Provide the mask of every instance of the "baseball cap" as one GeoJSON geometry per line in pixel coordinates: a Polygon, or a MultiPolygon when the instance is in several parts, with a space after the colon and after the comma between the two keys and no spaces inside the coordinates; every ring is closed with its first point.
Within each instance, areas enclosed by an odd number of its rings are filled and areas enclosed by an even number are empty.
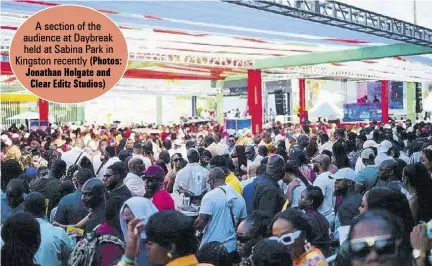
{"type": "Polygon", "coordinates": [[[363,149],[374,147],[378,147],[379,145],[373,140],[369,140],[365,141],[363,145],[363,149]]]}
{"type": "Polygon", "coordinates": [[[331,160],[328,155],[322,154],[320,154],[318,155],[312,159],[312,162],[316,162],[320,163],[325,166],[329,166],[331,162],[331,160]]]}
{"type": "Polygon", "coordinates": [[[181,146],[182,144],[180,139],[175,139],[174,141],[174,145],[176,145],[181,146]]]}
{"type": "Polygon", "coordinates": [[[369,148],[365,149],[361,152],[361,158],[366,159],[371,159],[370,157],[372,154],[374,159],[375,157],[375,155],[373,150],[369,148]]]}
{"type": "Polygon", "coordinates": [[[151,165],[144,173],[144,175],[148,177],[157,177],[161,179],[163,179],[165,175],[165,173],[163,169],[159,166],[155,165],[151,165]]]}
{"type": "Polygon", "coordinates": [[[383,140],[379,146],[378,151],[380,152],[384,152],[384,153],[386,152],[393,146],[391,142],[387,140],[384,140],[384,142],[383,140]]]}
{"type": "Polygon", "coordinates": [[[339,169],[335,174],[328,176],[332,179],[338,180],[345,179],[353,181],[355,181],[356,175],[355,171],[350,168],[341,168],[343,169],[339,169]]]}
{"type": "Polygon", "coordinates": [[[12,139],[19,139],[20,138],[19,134],[15,133],[12,135],[12,139]]]}

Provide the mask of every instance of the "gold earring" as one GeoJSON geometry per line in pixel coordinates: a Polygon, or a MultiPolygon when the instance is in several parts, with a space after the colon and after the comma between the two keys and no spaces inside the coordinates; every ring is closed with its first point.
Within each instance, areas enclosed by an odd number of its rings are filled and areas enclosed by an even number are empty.
{"type": "Polygon", "coordinates": [[[170,259],[172,259],[173,256],[172,255],[169,251],[167,254],[167,257],[170,259]]]}

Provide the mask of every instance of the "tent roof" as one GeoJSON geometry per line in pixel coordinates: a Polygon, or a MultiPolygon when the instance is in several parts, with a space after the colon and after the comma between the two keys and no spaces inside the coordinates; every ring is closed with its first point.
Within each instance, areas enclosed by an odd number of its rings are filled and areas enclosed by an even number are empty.
{"type": "Polygon", "coordinates": [[[326,101],[318,104],[313,107],[308,111],[308,115],[312,117],[341,117],[343,113],[342,110],[330,102],[326,101]]]}
{"type": "Polygon", "coordinates": [[[8,118],[6,119],[9,120],[14,120],[35,119],[39,119],[39,113],[35,112],[28,111],[21,113],[8,118]]]}
{"type": "MultiPolygon", "coordinates": [[[[122,30],[127,40],[130,53],[129,69],[124,78],[184,79],[207,80],[220,80],[232,75],[245,74],[248,69],[253,68],[253,60],[266,57],[305,54],[328,51],[334,51],[368,46],[399,43],[397,41],[326,25],[274,14],[218,1],[151,1],[147,2],[91,1],[85,5],[102,11],[116,22],[122,30]]],[[[347,78],[356,80],[373,79],[385,79],[407,81],[417,81],[430,80],[432,76],[432,55],[423,55],[356,62],[337,63],[297,68],[272,69],[263,71],[268,74],[285,74],[287,78],[297,77],[316,78],[347,78]]],[[[14,2],[1,2],[3,22],[1,29],[2,43],[6,49],[2,50],[3,61],[7,61],[7,48],[15,31],[27,17],[45,8],[59,4],[83,4],[76,1],[57,1],[51,2],[29,1],[16,1],[14,2]]],[[[9,67],[2,63],[2,74],[12,74],[9,67]]]]}

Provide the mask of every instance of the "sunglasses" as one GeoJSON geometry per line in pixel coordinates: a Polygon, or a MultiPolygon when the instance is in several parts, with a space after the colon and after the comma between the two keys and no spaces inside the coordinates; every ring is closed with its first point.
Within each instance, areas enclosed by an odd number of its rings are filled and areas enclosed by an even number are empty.
{"type": "Polygon", "coordinates": [[[300,236],[302,231],[300,230],[299,230],[292,233],[285,233],[280,236],[281,237],[274,236],[269,238],[269,240],[274,240],[286,246],[292,245],[300,236]]]}
{"type": "Polygon", "coordinates": [[[182,160],[179,158],[173,159],[174,162],[178,162],[182,160]]]}
{"type": "Polygon", "coordinates": [[[247,236],[238,235],[237,238],[238,242],[243,243],[245,243],[251,240],[252,239],[254,238],[247,236]]]}
{"type": "Polygon", "coordinates": [[[398,248],[401,243],[401,240],[396,240],[390,235],[385,235],[383,236],[369,237],[351,240],[349,244],[349,247],[352,260],[357,261],[364,261],[373,249],[381,258],[390,258],[396,255],[398,248]]]}

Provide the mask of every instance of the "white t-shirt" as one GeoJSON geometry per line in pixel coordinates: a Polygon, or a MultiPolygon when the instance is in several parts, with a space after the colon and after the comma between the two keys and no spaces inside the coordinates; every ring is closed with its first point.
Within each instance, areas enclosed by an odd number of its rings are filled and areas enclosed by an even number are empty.
{"type": "Polygon", "coordinates": [[[221,242],[227,249],[230,253],[236,251],[236,239],[235,234],[236,234],[231,215],[229,205],[231,206],[233,214],[236,224],[237,224],[239,220],[247,217],[247,214],[245,202],[241,195],[236,192],[230,185],[225,185],[214,189],[206,194],[203,198],[199,213],[204,214],[211,215],[211,219],[205,228],[202,240],[200,246],[200,248],[207,243],[214,241],[221,242]]]}
{"type": "Polygon", "coordinates": [[[324,195],[324,200],[321,206],[318,210],[318,211],[326,217],[330,224],[334,222],[334,213],[335,199],[334,195],[335,187],[335,180],[329,178],[330,172],[327,171],[318,175],[313,185],[316,186],[320,187],[324,195]]]}
{"type": "Polygon", "coordinates": [[[107,162],[103,165],[100,171],[99,170],[98,178],[102,179],[105,174],[106,171],[108,167],[112,165],[116,162],[121,162],[121,160],[117,157],[113,157],[109,158],[107,162]]]}

